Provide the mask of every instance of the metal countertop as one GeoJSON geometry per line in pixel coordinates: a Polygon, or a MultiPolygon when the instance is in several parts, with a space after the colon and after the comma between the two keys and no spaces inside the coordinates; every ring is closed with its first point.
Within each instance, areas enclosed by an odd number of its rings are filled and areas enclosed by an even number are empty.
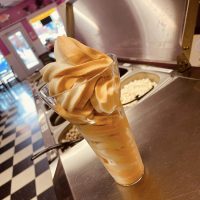
{"type": "MultiPolygon", "coordinates": [[[[145,168],[145,174],[142,180],[134,186],[124,187],[116,184],[112,178],[108,173],[85,141],[81,142],[64,153],[59,156],[69,183],[73,196],[75,200],[200,200],[200,81],[189,80],[178,78],[164,88],[135,107],[126,112],[143,160],[145,168]]],[[[63,185],[63,190],[66,188],[63,185]]]]}

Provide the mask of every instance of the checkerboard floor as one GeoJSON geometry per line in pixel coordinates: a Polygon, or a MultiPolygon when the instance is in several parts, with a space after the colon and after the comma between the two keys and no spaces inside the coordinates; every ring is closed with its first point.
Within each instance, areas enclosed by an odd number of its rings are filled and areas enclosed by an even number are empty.
{"type": "Polygon", "coordinates": [[[32,162],[31,159],[32,154],[40,151],[43,147],[43,142],[34,101],[32,97],[31,89],[25,83],[19,83],[12,88],[12,98],[8,95],[0,93],[0,143],[0,199],[7,200],[46,200],[44,199],[56,200],[55,192],[54,190],[51,173],[49,169],[49,165],[45,154],[32,162]],[[9,101],[5,99],[9,97],[9,101]],[[2,101],[2,96],[4,97],[2,101]]]}

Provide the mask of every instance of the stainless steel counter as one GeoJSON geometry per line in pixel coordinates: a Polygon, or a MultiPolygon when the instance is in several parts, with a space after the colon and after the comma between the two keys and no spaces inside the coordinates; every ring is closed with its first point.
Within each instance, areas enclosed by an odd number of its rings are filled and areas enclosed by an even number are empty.
{"type": "MultiPolygon", "coordinates": [[[[135,107],[127,111],[127,115],[129,120],[145,165],[145,174],[142,180],[134,186],[128,187],[123,187],[115,183],[114,181],[98,160],[93,152],[85,141],[83,141],[59,156],[69,183],[73,196],[74,200],[167,200],[200,200],[200,81],[189,80],[178,78],[157,93],[153,95],[135,107]]],[[[63,186],[63,190],[67,189],[63,186]]]]}

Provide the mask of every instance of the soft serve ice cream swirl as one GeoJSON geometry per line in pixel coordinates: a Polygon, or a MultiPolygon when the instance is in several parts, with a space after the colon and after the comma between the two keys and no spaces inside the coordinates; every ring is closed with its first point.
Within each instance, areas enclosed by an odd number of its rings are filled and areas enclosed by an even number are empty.
{"type": "Polygon", "coordinates": [[[75,124],[95,152],[106,168],[117,182],[123,185],[129,185],[139,180],[144,172],[144,167],[136,144],[130,129],[126,116],[124,115],[122,107],[120,103],[120,81],[118,73],[115,72],[117,66],[115,62],[108,56],[84,45],[72,38],[62,36],[57,39],[55,43],[55,52],[56,62],[46,65],[42,70],[43,80],[48,83],[50,95],[54,96],[56,100],[55,109],[61,116],[75,124]]]}
{"type": "MultiPolygon", "coordinates": [[[[44,81],[48,83],[50,95],[56,97],[56,108],[60,115],[74,123],[84,123],[89,119],[98,121],[101,115],[104,116],[113,113],[116,108],[120,103],[119,83],[120,81],[118,75],[113,74],[112,66],[113,60],[107,55],[86,46],[71,37],[61,36],[56,39],[54,50],[56,61],[45,66],[41,71],[44,81]]],[[[98,122],[101,123],[102,119],[98,122]]]]}

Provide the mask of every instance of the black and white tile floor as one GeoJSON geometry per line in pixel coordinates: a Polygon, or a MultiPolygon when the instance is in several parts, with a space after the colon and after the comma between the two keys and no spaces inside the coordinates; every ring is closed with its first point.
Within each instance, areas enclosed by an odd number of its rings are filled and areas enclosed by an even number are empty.
{"type": "Polygon", "coordinates": [[[39,151],[43,148],[43,141],[41,133],[34,101],[31,90],[26,83],[19,83],[12,87],[11,95],[6,95],[4,90],[0,94],[0,199],[5,200],[46,200],[44,199],[56,200],[51,174],[46,156],[46,154],[31,162],[31,155],[39,151]]]}

